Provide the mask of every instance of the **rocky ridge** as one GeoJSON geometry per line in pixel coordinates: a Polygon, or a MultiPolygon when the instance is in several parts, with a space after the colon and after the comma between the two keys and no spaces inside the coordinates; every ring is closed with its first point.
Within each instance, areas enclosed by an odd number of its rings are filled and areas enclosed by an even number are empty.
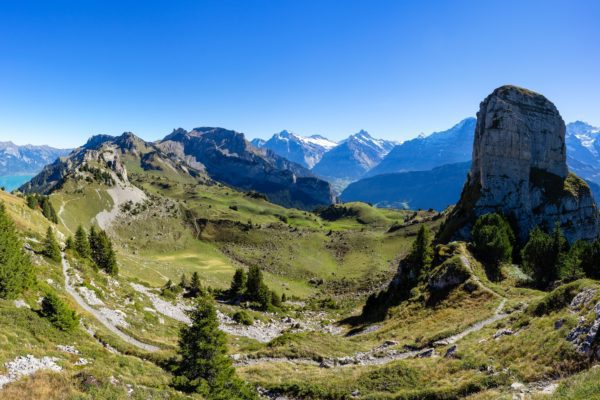
{"type": "Polygon", "coordinates": [[[492,212],[501,212],[514,222],[519,240],[524,241],[535,225],[549,230],[558,222],[570,243],[580,239],[594,239],[599,234],[598,211],[589,187],[583,180],[568,171],[566,160],[565,125],[556,107],[543,96],[529,90],[511,86],[504,86],[495,90],[481,103],[477,118],[471,170],[461,194],[461,199],[450,216],[441,237],[446,240],[451,237],[468,238],[471,224],[478,216],[492,212]]]}

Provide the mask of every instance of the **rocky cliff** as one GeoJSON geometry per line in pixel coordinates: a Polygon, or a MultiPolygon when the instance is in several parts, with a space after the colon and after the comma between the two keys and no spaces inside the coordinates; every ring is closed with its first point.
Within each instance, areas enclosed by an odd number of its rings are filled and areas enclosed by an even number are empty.
{"type": "Polygon", "coordinates": [[[565,125],[555,105],[541,95],[525,89],[512,86],[504,86],[497,89],[482,102],[478,113],[473,149],[473,159],[470,173],[461,195],[461,199],[451,214],[441,234],[442,240],[454,237],[468,237],[471,225],[478,216],[491,212],[501,212],[514,222],[519,239],[525,241],[530,230],[537,225],[549,230],[558,221],[570,243],[579,239],[593,239],[599,234],[598,212],[589,187],[584,181],[568,171],[566,162],[565,125]]]}

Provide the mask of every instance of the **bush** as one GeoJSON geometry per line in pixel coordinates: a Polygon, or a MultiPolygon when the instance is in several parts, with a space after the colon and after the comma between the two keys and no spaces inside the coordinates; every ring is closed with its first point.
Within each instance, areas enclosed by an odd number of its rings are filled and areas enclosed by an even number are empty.
{"type": "Polygon", "coordinates": [[[249,326],[253,325],[254,321],[254,318],[247,312],[243,310],[239,311],[237,311],[232,317],[234,321],[240,324],[246,325],[249,326]]]}
{"type": "Polygon", "coordinates": [[[513,247],[515,240],[515,235],[507,221],[500,214],[492,213],[479,217],[474,225],[471,233],[475,250],[478,256],[484,261],[491,264],[497,268],[501,262],[510,262],[512,258],[513,247]]]}
{"type": "Polygon", "coordinates": [[[567,244],[558,225],[554,228],[553,235],[549,235],[542,231],[539,227],[535,227],[530,233],[528,242],[522,250],[521,255],[524,269],[530,274],[537,287],[542,289],[546,288],[558,278],[558,272],[561,258],[566,250],[567,244]]]}
{"type": "Polygon", "coordinates": [[[74,329],[79,324],[79,318],[73,310],[69,309],[67,305],[55,295],[49,292],[42,300],[42,305],[41,314],[49,320],[54,325],[58,328],[64,331],[69,331],[74,329]]]}

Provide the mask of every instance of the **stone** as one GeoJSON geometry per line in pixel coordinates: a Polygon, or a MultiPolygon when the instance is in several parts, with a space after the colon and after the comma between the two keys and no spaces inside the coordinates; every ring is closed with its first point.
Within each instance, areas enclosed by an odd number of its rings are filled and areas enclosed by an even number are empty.
{"type": "Polygon", "coordinates": [[[431,357],[435,355],[435,350],[432,348],[428,349],[427,349],[421,352],[416,355],[417,358],[427,358],[431,357]]]}
{"type": "Polygon", "coordinates": [[[453,345],[449,347],[444,356],[446,358],[452,358],[456,357],[457,347],[457,345],[453,345]]]}
{"type": "Polygon", "coordinates": [[[503,336],[512,335],[513,335],[514,332],[510,329],[499,329],[493,336],[493,338],[497,340],[498,339],[503,336]]]}
{"type": "Polygon", "coordinates": [[[584,181],[568,171],[566,161],[565,124],[554,104],[540,94],[525,89],[512,86],[503,86],[493,91],[480,105],[474,139],[472,166],[459,202],[450,215],[440,235],[441,240],[470,239],[470,230],[476,218],[487,213],[500,212],[515,223],[519,240],[525,242],[530,231],[536,226],[549,231],[558,222],[567,240],[571,243],[580,239],[594,240],[599,232],[598,211],[589,187],[584,181]]]}
{"type": "Polygon", "coordinates": [[[570,331],[566,338],[575,348],[578,353],[587,356],[592,356],[594,352],[594,345],[598,338],[598,334],[600,330],[600,301],[594,307],[595,318],[591,323],[587,323],[585,317],[580,317],[577,326],[570,331]]]}

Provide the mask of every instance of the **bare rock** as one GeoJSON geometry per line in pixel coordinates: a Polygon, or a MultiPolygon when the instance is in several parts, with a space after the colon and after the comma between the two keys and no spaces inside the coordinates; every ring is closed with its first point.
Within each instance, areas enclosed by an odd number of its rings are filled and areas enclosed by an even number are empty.
{"type": "Polygon", "coordinates": [[[571,243],[579,239],[595,239],[599,232],[598,211],[589,187],[584,181],[568,171],[566,162],[565,123],[554,105],[542,95],[525,89],[512,86],[502,86],[489,95],[480,105],[474,142],[472,167],[459,202],[450,216],[441,235],[443,239],[456,238],[469,238],[471,225],[478,216],[492,212],[500,212],[514,220],[517,226],[520,240],[525,242],[531,229],[538,225],[549,230],[558,220],[567,240],[571,243]]]}

